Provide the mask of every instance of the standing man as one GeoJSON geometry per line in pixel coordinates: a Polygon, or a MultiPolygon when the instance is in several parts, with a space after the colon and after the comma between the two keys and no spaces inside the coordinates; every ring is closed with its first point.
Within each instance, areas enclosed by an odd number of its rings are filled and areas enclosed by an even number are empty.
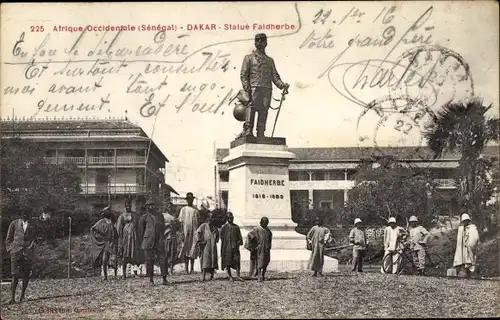
{"type": "Polygon", "coordinates": [[[409,231],[410,245],[410,249],[414,251],[414,259],[419,273],[423,273],[425,267],[425,263],[426,253],[425,248],[430,238],[430,234],[423,226],[419,225],[417,216],[411,216],[409,219],[410,228],[409,231]]]}
{"type": "Polygon", "coordinates": [[[255,46],[256,50],[251,54],[244,57],[241,70],[241,82],[244,90],[250,98],[250,102],[246,109],[245,121],[242,132],[238,137],[247,136],[253,136],[253,131],[255,116],[255,112],[259,112],[257,124],[257,137],[264,137],[268,112],[270,105],[272,94],[272,82],[280,89],[288,89],[290,86],[282,81],[278,73],[273,59],[266,55],[265,49],[267,46],[267,36],[261,32],[255,36],[255,46]]]}
{"type": "Polygon", "coordinates": [[[196,239],[201,251],[200,258],[201,263],[200,263],[203,274],[202,281],[205,281],[207,273],[210,273],[210,280],[213,280],[215,271],[218,267],[217,243],[219,240],[219,234],[218,229],[212,216],[209,216],[207,221],[200,225],[196,232],[196,239]]]}
{"type": "Polygon", "coordinates": [[[264,281],[267,268],[270,262],[270,254],[272,243],[272,232],[268,227],[269,221],[267,217],[262,217],[260,221],[260,226],[256,227],[248,234],[250,242],[255,241],[256,245],[257,259],[258,281],[260,282],[264,281]]]}
{"type": "Polygon", "coordinates": [[[142,215],[139,221],[139,228],[142,240],[141,245],[141,249],[143,250],[146,264],[146,273],[150,280],[150,285],[154,285],[154,260],[157,259],[160,266],[162,278],[163,278],[162,284],[167,286],[167,275],[164,250],[164,225],[163,216],[157,213],[155,201],[149,199],[146,204],[146,213],[142,215]]]}
{"type": "Polygon", "coordinates": [[[317,217],[315,225],[310,230],[307,235],[307,240],[311,246],[311,253],[308,265],[308,270],[314,271],[313,275],[315,278],[318,274],[322,276],[323,267],[324,263],[324,251],[326,243],[330,240],[330,230],[323,226],[323,221],[322,217],[317,217]]]}
{"type": "Polygon", "coordinates": [[[365,255],[366,247],[367,247],[366,234],[364,228],[362,228],[362,222],[360,218],[356,218],[354,222],[354,227],[351,231],[349,235],[349,241],[353,246],[353,267],[352,271],[362,272],[363,263],[363,259],[365,255]]]}
{"type": "MultiPolygon", "coordinates": [[[[384,233],[384,260],[387,255],[392,255],[392,273],[394,274],[398,273],[399,265],[398,259],[403,248],[402,242],[406,236],[406,233],[404,229],[398,226],[395,217],[390,217],[388,221],[389,226],[385,228],[384,233]]],[[[387,271],[388,266],[384,267],[387,271]]],[[[383,268],[382,269],[382,273],[384,273],[383,268]]]]}
{"type": "Polygon", "coordinates": [[[34,255],[34,245],[36,238],[36,229],[31,219],[32,209],[26,207],[21,210],[21,218],[11,222],[9,226],[5,243],[7,251],[10,255],[11,259],[11,271],[12,275],[11,290],[11,298],[8,303],[9,304],[15,303],[15,295],[19,279],[23,280],[20,301],[21,303],[25,299],[25,294],[29,281],[34,255]]]}
{"type": "Polygon", "coordinates": [[[231,268],[236,270],[236,280],[242,280],[240,276],[240,266],[241,262],[240,251],[240,247],[243,243],[242,237],[240,229],[238,225],[234,224],[234,217],[232,212],[228,212],[227,217],[227,222],[222,226],[221,231],[221,238],[222,242],[221,246],[222,268],[227,270],[228,275],[230,280],[234,280],[231,274],[231,268]]]}
{"type": "Polygon", "coordinates": [[[164,241],[165,261],[167,273],[168,275],[168,267],[172,275],[173,273],[174,265],[176,257],[177,245],[177,238],[176,234],[177,226],[177,221],[173,215],[172,203],[168,202],[165,205],[165,209],[163,213],[164,223],[165,221],[164,237],[164,241]]]}
{"type": "MultiPolygon", "coordinates": [[[[90,234],[92,241],[92,253],[94,270],[98,269],[100,270],[102,265],[103,275],[103,281],[107,280],[107,271],[111,256],[112,255],[116,254],[118,237],[115,227],[111,220],[112,218],[112,213],[109,206],[101,210],[101,219],[92,226],[90,230],[90,234]]],[[[116,274],[116,268],[115,270],[115,276],[116,274]]]]}
{"type": "Polygon", "coordinates": [[[131,210],[131,199],[127,199],[125,203],[125,211],[119,217],[116,224],[118,236],[118,255],[122,263],[123,273],[123,279],[126,279],[127,269],[127,263],[138,264],[139,260],[139,241],[137,236],[139,221],[139,215],[131,210]]]}
{"type": "Polygon", "coordinates": [[[181,210],[178,219],[182,226],[184,238],[183,243],[179,257],[185,260],[185,270],[187,274],[194,272],[194,261],[198,256],[198,250],[197,243],[195,238],[197,229],[199,225],[199,212],[193,205],[194,198],[193,193],[189,192],[186,195],[187,206],[184,206],[181,210]],[[191,263],[189,271],[189,262],[191,263]]]}
{"type": "Polygon", "coordinates": [[[477,249],[479,242],[479,234],[476,226],[473,223],[472,225],[470,217],[467,213],[463,213],[461,217],[461,224],[458,229],[457,237],[456,250],[455,252],[453,266],[460,269],[458,273],[466,272],[467,277],[470,277],[475,271],[477,249]]]}

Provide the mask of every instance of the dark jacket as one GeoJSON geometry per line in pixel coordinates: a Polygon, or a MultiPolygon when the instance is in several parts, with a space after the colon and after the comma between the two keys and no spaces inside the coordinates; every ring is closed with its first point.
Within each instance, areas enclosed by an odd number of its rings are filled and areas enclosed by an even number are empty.
{"type": "Polygon", "coordinates": [[[37,228],[33,220],[29,220],[27,226],[26,231],[23,230],[22,219],[16,219],[10,223],[8,230],[5,244],[7,250],[11,255],[20,251],[24,250],[25,254],[32,255],[34,248],[34,243],[37,237],[37,228]]]}
{"type": "Polygon", "coordinates": [[[163,248],[165,223],[162,214],[154,215],[148,212],[140,216],[139,225],[139,233],[141,241],[141,249],[146,250],[151,249],[155,249],[160,250],[163,248]]]}
{"type": "Polygon", "coordinates": [[[280,89],[283,89],[285,86],[278,73],[275,66],[274,60],[270,57],[255,50],[253,53],[244,57],[240,74],[240,78],[242,83],[243,89],[248,92],[253,87],[263,87],[272,89],[272,82],[280,89]]]}

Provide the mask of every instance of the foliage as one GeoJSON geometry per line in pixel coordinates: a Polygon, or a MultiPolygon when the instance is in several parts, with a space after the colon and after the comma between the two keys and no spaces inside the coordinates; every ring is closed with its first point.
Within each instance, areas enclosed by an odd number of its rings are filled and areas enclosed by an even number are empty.
{"type": "Polygon", "coordinates": [[[59,210],[53,213],[50,219],[40,222],[44,231],[44,238],[48,240],[67,237],[69,233],[69,219],[71,216],[71,234],[74,236],[88,233],[91,226],[100,218],[84,210],[78,208],[71,211],[59,210]]]}
{"type": "Polygon", "coordinates": [[[398,162],[391,156],[374,156],[369,159],[365,159],[358,167],[355,177],[355,186],[349,192],[349,197],[346,204],[344,221],[352,223],[356,217],[361,218],[365,225],[377,226],[386,224],[389,217],[394,215],[400,224],[405,225],[411,215],[417,216],[423,225],[429,226],[437,222],[437,216],[443,212],[440,206],[447,194],[435,190],[435,186],[427,170],[416,169],[398,162]]]}
{"type": "Polygon", "coordinates": [[[321,218],[323,221],[325,226],[330,227],[334,227],[344,222],[341,218],[345,216],[344,213],[344,208],[341,206],[337,206],[333,209],[329,208],[318,208],[308,209],[302,217],[298,224],[299,226],[304,228],[308,228],[312,227],[315,223],[317,218],[321,218]]]}
{"type": "Polygon", "coordinates": [[[55,214],[62,212],[70,212],[74,210],[80,190],[79,179],[76,166],[71,164],[57,165],[48,164],[44,158],[46,152],[45,145],[16,138],[2,139],[1,152],[1,177],[0,190],[2,200],[1,204],[2,218],[4,222],[3,229],[7,228],[10,221],[19,216],[19,210],[28,210],[37,216],[47,208],[55,214]]]}
{"type": "Polygon", "coordinates": [[[480,98],[474,98],[469,101],[445,104],[433,119],[433,124],[425,134],[429,147],[433,152],[436,158],[441,156],[445,151],[459,152],[461,156],[459,167],[459,174],[457,178],[459,193],[463,210],[474,216],[478,224],[483,226],[486,224],[484,212],[488,201],[494,192],[487,174],[493,164],[492,162],[481,158],[481,154],[488,142],[499,141],[499,117],[490,117],[486,115],[493,105],[485,106],[480,98]]]}
{"type": "Polygon", "coordinates": [[[227,219],[227,211],[221,208],[217,208],[209,212],[209,215],[212,220],[213,220],[215,226],[219,228],[221,228],[224,223],[226,223],[227,219]]]}

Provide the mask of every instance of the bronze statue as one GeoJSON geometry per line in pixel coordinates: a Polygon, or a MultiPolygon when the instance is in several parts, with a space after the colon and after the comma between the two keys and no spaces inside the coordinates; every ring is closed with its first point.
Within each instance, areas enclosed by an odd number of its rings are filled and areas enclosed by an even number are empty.
{"type": "Polygon", "coordinates": [[[245,122],[243,126],[243,131],[237,138],[245,136],[253,136],[253,130],[255,118],[255,112],[259,113],[257,121],[257,137],[264,137],[264,133],[266,128],[266,122],[272,96],[272,82],[279,88],[286,91],[289,87],[289,84],[283,82],[280,77],[276,69],[273,59],[265,54],[265,50],[267,43],[267,36],[261,32],[255,36],[255,44],[256,50],[244,58],[241,70],[241,81],[243,88],[237,97],[241,104],[246,105],[245,114],[245,122]]]}

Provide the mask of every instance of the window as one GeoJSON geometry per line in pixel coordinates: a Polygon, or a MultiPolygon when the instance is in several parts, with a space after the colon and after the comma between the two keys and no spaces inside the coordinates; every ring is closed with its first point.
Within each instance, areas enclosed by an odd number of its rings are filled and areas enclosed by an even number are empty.
{"type": "Polygon", "coordinates": [[[97,157],[110,157],[114,156],[114,151],[110,150],[94,150],[94,156],[97,157]]]}
{"type": "Polygon", "coordinates": [[[453,179],[454,174],[453,169],[432,169],[431,172],[431,177],[434,179],[453,179]]]}
{"type": "Polygon", "coordinates": [[[326,176],[325,171],[321,170],[317,171],[314,171],[312,176],[312,180],[316,181],[320,181],[325,180],[326,176]]]}
{"type": "Polygon", "coordinates": [[[228,182],[229,180],[229,171],[222,171],[224,172],[220,172],[219,177],[220,175],[220,181],[223,182],[228,182]]]}
{"type": "Polygon", "coordinates": [[[68,157],[85,157],[85,150],[73,149],[75,150],[66,150],[65,152],[65,156],[68,157]]]}
{"type": "Polygon", "coordinates": [[[45,155],[47,157],[55,157],[56,155],[56,150],[52,149],[48,149],[50,150],[46,150],[45,155]]]}
{"type": "Polygon", "coordinates": [[[228,191],[222,191],[221,194],[222,201],[225,207],[227,208],[228,206],[228,191]]]}
{"type": "Polygon", "coordinates": [[[356,171],[357,170],[347,170],[347,180],[353,180],[355,179],[356,171]]]}
{"type": "Polygon", "coordinates": [[[343,170],[330,170],[329,173],[329,180],[345,180],[345,171],[343,170]]]}
{"type": "Polygon", "coordinates": [[[292,181],[309,181],[309,173],[304,171],[289,171],[289,180],[292,181]]]}
{"type": "Polygon", "coordinates": [[[320,201],[319,204],[320,208],[325,209],[332,209],[333,207],[333,201],[329,200],[322,200],[324,201],[320,201]]]}
{"type": "Polygon", "coordinates": [[[289,180],[292,181],[298,181],[298,179],[299,173],[296,171],[289,171],[289,180]]]}

